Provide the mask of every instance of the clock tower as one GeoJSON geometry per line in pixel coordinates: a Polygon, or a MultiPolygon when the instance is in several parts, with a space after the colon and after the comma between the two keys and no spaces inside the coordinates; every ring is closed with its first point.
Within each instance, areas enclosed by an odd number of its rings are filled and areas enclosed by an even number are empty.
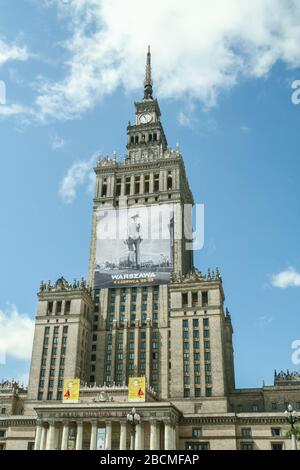
{"type": "Polygon", "coordinates": [[[156,159],[167,149],[167,142],[163,128],[160,119],[161,114],[159,105],[156,99],[153,99],[153,94],[151,72],[151,56],[150,47],[149,45],[147,55],[146,72],[144,84],[144,96],[142,100],[135,103],[136,113],[136,121],[134,125],[129,122],[127,130],[128,141],[127,144],[127,162],[132,163],[145,160],[156,159]]]}

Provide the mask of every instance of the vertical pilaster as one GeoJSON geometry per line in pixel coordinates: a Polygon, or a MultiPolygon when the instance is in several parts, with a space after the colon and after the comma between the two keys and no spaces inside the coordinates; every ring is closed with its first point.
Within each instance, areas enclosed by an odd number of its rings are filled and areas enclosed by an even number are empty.
{"type": "Polygon", "coordinates": [[[79,421],[77,423],[76,443],[76,450],[82,450],[83,434],[83,422],[79,421]]]}
{"type": "Polygon", "coordinates": [[[36,430],[35,441],[34,450],[40,450],[41,443],[42,431],[42,422],[38,420],[37,423],[36,430]]]}
{"type": "Polygon", "coordinates": [[[96,450],[97,438],[97,423],[96,421],[92,421],[91,424],[91,429],[90,446],[90,450],[96,450]]]}
{"type": "Polygon", "coordinates": [[[105,442],[105,450],[111,450],[112,444],[112,423],[111,421],[107,421],[106,424],[105,442]]]}

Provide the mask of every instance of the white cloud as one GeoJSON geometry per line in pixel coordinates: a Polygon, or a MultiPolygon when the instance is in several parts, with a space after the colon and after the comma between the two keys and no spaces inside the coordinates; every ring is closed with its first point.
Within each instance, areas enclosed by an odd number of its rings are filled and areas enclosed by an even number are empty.
{"type": "Polygon", "coordinates": [[[9,43],[4,42],[4,40],[0,38],[0,66],[4,65],[6,62],[19,60],[20,61],[24,61],[28,60],[29,56],[29,53],[26,47],[27,46],[20,46],[15,43],[7,44],[9,43]]]}
{"type": "Polygon", "coordinates": [[[27,108],[19,104],[15,103],[16,104],[5,105],[1,105],[0,108],[0,117],[7,117],[19,115],[24,115],[31,114],[31,111],[27,108]]]}
{"type": "MultiPolygon", "coordinates": [[[[291,67],[300,66],[300,4],[298,0],[225,0],[189,0],[185,3],[172,0],[152,0],[151,7],[144,7],[140,0],[71,0],[67,1],[53,0],[45,3],[58,6],[61,21],[68,22],[71,33],[64,45],[69,55],[66,65],[67,71],[64,80],[57,82],[44,80],[40,86],[36,104],[38,117],[43,120],[50,118],[70,119],[91,108],[106,94],[113,92],[119,85],[129,91],[142,87],[146,46],[151,43],[153,54],[153,69],[156,91],[161,97],[197,99],[207,106],[215,105],[220,93],[233,87],[241,77],[265,77],[276,62],[281,60],[291,67]]],[[[186,116],[181,114],[181,118],[187,123],[186,116]]]]}
{"type": "Polygon", "coordinates": [[[54,135],[51,140],[51,146],[53,150],[57,150],[62,149],[65,145],[65,140],[61,137],[57,135],[54,135]]]}
{"type": "Polygon", "coordinates": [[[192,122],[191,118],[185,113],[186,112],[180,111],[177,116],[178,122],[181,126],[186,127],[192,127],[192,122]]]}
{"type": "Polygon", "coordinates": [[[300,287],[300,273],[297,272],[293,267],[289,267],[288,269],[277,274],[272,276],[272,284],[273,286],[278,288],[285,289],[289,287],[300,287]]]}
{"type": "Polygon", "coordinates": [[[5,310],[0,310],[0,350],[1,362],[4,363],[7,356],[20,360],[27,360],[31,358],[32,345],[34,330],[34,322],[28,314],[20,314],[15,305],[11,305],[5,310]]]}
{"type": "Polygon", "coordinates": [[[94,187],[94,174],[93,167],[96,161],[97,155],[95,154],[88,160],[79,161],[72,164],[72,165],[68,170],[60,185],[59,190],[59,194],[63,201],[65,203],[69,204],[73,202],[76,197],[77,191],[78,186],[82,185],[86,185],[88,193],[93,191],[94,187]]]}
{"type": "Polygon", "coordinates": [[[249,133],[251,132],[251,128],[249,126],[245,125],[241,125],[240,128],[241,132],[245,133],[249,133]]]}
{"type": "Polygon", "coordinates": [[[273,318],[269,316],[263,315],[259,317],[257,323],[256,321],[256,325],[260,328],[263,329],[267,327],[273,322],[273,318]]]}

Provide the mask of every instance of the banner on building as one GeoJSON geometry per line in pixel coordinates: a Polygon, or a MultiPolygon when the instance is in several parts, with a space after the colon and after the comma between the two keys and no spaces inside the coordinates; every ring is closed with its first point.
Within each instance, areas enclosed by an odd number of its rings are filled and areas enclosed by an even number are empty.
{"type": "Polygon", "coordinates": [[[97,431],[97,450],[105,450],[105,442],[106,432],[106,428],[98,428],[97,431]]]}
{"type": "Polygon", "coordinates": [[[63,394],[63,403],[78,403],[79,399],[80,385],[80,379],[65,379],[64,381],[63,394]]]}
{"type": "Polygon", "coordinates": [[[131,402],[145,402],[146,400],[146,381],[145,377],[131,377],[129,378],[128,391],[128,401],[131,402]]]}
{"type": "Polygon", "coordinates": [[[96,235],[96,251],[94,271],[94,288],[100,288],[165,284],[169,282],[173,266],[174,215],[174,208],[172,204],[158,205],[119,209],[100,209],[97,214],[96,235]]]}

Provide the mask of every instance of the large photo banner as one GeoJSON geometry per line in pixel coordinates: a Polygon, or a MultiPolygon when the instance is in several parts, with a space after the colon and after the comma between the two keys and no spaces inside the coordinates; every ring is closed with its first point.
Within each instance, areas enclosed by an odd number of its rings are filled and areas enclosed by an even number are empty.
{"type": "Polygon", "coordinates": [[[121,209],[99,210],[97,217],[97,228],[96,253],[94,271],[94,288],[103,288],[161,284],[169,282],[173,266],[174,215],[173,206],[168,204],[143,207],[121,209]]]}

